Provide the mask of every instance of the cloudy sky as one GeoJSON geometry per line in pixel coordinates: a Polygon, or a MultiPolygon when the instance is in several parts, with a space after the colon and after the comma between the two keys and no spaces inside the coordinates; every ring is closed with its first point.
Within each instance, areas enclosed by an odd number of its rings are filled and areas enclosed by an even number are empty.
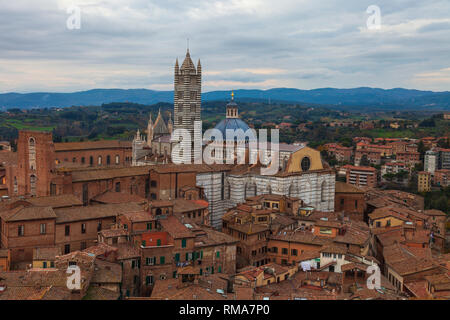
{"type": "Polygon", "coordinates": [[[172,90],[174,59],[184,57],[188,38],[191,55],[196,62],[200,57],[204,72],[204,91],[244,88],[260,88],[287,87],[305,89],[328,87],[347,88],[366,86],[385,88],[401,87],[439,91],[450,91],[450,0],[209,0],[0,0],[0,92],[25,92],[42,91],[67,92],[97,88],[146,88],[160,90],[172,90]],[[368,29],[367,22],[372,14],[365,12],[370,5],[379,6],[381,13],[381,29],[368,29]],[[66,24],[71,15],[67,10],[74,5],[80,8],[80,29],[69,29],[66,24]]]}

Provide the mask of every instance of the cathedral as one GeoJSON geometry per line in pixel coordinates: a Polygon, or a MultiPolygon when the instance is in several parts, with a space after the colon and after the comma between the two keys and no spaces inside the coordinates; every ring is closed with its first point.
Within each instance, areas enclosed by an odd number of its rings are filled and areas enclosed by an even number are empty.
{"type": "MultiPolygon", "coordinates": [[[[275,175],[261,175],[262,164],[259,160],[256,164],[224,165],[218,169],[210,170],[205,170],[203,165],[197,165],[199,169],[196,176],[197,186],[202,188],[206,199],[209,204],[210,222],[213,227],[221,229],[221,219],[226,210],[240,203],[244,203],[247,198],[264,194],[273,194],[299,198],[305,205],[313,207],[318,211],[329,212],[334,211],[335,180],[335,172],[321,159],[320,152],[304,145],[300,145],[279,143],[277,153],[279,169],[275,175]]],[[[174,97],[173,124],[170,112],[166,124],[160,111],[154,123],[150,117],[147,128],[147,136],[143,135],[138,131],[133,142],[133,166],[172,163],[171,154],[173,146],[179,142],[170,137],[174,129],[185,129],[190,135],[191,139],[200,139],[203,147],[212,141],[201,141],[202,137],[194,137],[194,121],[201,121],[201,65],[199,60],[196,68],[193,63],[188,49],[185,58],[180,68],[177,60],[175,64],[174,81],[174,97]]],[[[226,137],[226,131],[241,129],[245,132],[251,127],[240,118],[237,104],[232,93],[231,99],[225,108],[225,118],[214,127],[226,137]]],[[[202,148],[196,155],[193,146],[191,146],[191,160],[202,156],[202,148]]],[[[263,156],[270,157],[270,147],[263,156]]],[[[183,139],[180,144],[187,143],[183,139]]]]}

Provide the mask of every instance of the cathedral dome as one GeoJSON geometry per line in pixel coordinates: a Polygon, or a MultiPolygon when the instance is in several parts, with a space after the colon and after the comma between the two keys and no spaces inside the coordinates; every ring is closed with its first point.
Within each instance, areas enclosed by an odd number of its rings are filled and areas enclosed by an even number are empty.
{"type": "Polygon", "coordinates": [[[227,119],[223,119],[220,123],[215,126],[215,129],[217,129],[221,131],[225,140],[226,137],[226,131],[227,129],[231,130],[235,130],[242,129],[245,133],[249,128],[249,127],[244,121],[239,118],[225,118],[227,119]]]}

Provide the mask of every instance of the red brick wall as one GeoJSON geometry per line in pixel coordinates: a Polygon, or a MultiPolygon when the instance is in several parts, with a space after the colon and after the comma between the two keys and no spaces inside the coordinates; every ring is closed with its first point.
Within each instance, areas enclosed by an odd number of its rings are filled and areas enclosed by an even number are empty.
{"type": "Polygon", "coordinates": [[[364,194],[350,193],[335,193],[335,211],[343,212],[348,213],[357,213],[363,215],[366,208],[365,199],[364,194]]]}
{"type": "Polygon", "coordinates": [[[114,217],[107,217],[107,218],[79,221],[67,223],[56,224],[55,239],[55,244],[61,248],[61,252],[65,253],[64,252],[64,247],[66,244],[70,244],[70,252],[82,249],[81,248],[81,243],[84,242],[86,243],[86,248],[96,244],[97,237],[98,233],[97,228],[99,222],[102,222],[102,229],[110,229],[114,222],[114,217]],[[68,236],[65,235],[65,228],[66,224],[70,226],[70,235],[68,236]],[[83,223],[86,225],[86,233],[83,234],[81,231],[81,227],[83,223]]]}
{"type": "Polygon", "coordinates": [[[32,260],[33,248],[38,247],[46,247],[54,245],[55,233],[55,219],[43,219],[41,220],[10,222],[6,222],[2,220],[1,236],[2,248],[7,248],[11,249],[11,262],[13,263],[32,260]],[[20,225],[24,225],[24,236],[18,236],[18,228],[20,225]],[[46,224],[46,234],[40,234],[40,224],[46,224]]]}
{"type": "Polygon", "coordinates": [[[196,186],[196,172],[178,173],[158,173],[154,171],[150,171],[150,181],[156,181],[156,187],[152,187],[152,185],[150,182],[150,198],[152,199],[151,194],[157,200],[168,200],[169,198],[173,199],[179,197],[178,193],[181,187],[188,186],[196,186]]]}
{"type": "Polygon", "coordinates": [[[17,175],[18,189],[18,194],[21,195],[30,194],[31,190],[30,183],[30,177],[33,173],[36,177],[36,196],[45,196],[50,194],[50,182],[53,175],[55,167],[54,146],[52,139],[52,134],[48,132],[19,131],[19,135],[17,147],[18,159],[17,175]],[[35,168],[30,168],[29,151],[29,142],[32,137],[35,141],[35,168]]]}
{"type": "Polygon", "coordinates": [[[78,165],[82,165],[82,159],[84,156],[85,160],[84,165],[90,166],[90,157],[93,156],[93,167],[106,167],[123,166],[127,166],[131,165],[132,152],[131,148],[123,147],[125,148],[114,148],[81,150],[63,151],[58,151],[55,153],[55,157],[58,161],[62,162],[66,162],[75,163],[78,165]],[[102,163],[100,166],[98,163],[98,158],[100,155],[102,158],[102,163]],[[119,157],[119,162],[120,163],[116,164],[116,155],[120,156],[119,157]],[[110,165],[107,164],[107,157],[110,156],[110,165]],[[129,161],[125,161],[128,157],[129,161]]]}

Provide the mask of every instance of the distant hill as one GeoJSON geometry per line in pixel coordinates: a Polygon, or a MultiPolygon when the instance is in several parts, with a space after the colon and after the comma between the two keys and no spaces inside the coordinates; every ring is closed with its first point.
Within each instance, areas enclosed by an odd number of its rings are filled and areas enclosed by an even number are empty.
{"type": "MultiPolygon", "coordinates": [[[[304,90],[284,88],[278,88],[266,90],[235,90],[235,95],[237,100],[241,99],[259,101],[286,102],[324,105],[341,109],[354,110],[362,108],[368,110],[372,109],[385,110],[450,110],[450,92],[439,92],[412,90],[399,88],[386,90],[374,88],[361,87],[352,89],[341,89],[327,88],[308,90],[304,90]]],[[[145,89],[94,89],[92,90],[69,93],[50,93],[46,92],[21,94],[17,93],[10,93],[0,94],[0,108],[4,109],[13,108],[19,108],[23,109],[49,107],[66,107],[76,105],[99,105],[112,102],[130,102],[144,104],[154,104],[158,102],[173,103],[173,91],[157,91],[145,89]]],[[[228,100],[230,96],[230,91],[213,91],[201,94],[203,101],[228,100]]]]}

